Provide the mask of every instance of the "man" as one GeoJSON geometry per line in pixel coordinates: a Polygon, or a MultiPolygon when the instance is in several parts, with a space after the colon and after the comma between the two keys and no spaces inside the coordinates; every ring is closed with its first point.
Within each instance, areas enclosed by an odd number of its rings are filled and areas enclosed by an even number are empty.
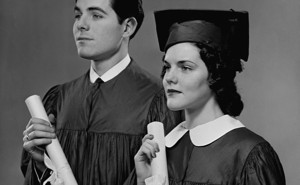
{"type": "Polygon", "coordinates": [[[34,118],[30,120],[23,134],[24,139],[21,169],[25,177],[25,184],[41,184],[49,177],[51,172],[45,165],[43,160],[44,154],[43,147],[51,142],[53,138],[58,137],[78,184],[82,185],[105,184],[123,184],[134,168],[134,156],[141,144],[142,138],[146,131],[146,125],[152,121],[160,121],[164,123],[167,131],[180,121],[180,117],[167,110],[164,101],[163,93],[160,83],[149,74],[144,71],[129,57],[128,50],[129,42],[141,25],[144,16],[140,0],[77,0],[75,7],[75,20],[73,30],[75,40],[79,56],[91,61],[90,69],[87,73],[72,81],[64,84],[55,86],[48,91],[43,101],[50,120],[55,125],[55,129],[48,122],[34,118]]]}

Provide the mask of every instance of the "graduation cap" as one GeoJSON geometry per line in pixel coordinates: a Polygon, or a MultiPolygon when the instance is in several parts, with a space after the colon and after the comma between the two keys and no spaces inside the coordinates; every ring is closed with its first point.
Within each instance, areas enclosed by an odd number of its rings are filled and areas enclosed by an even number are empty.
{"type": "Polygon", "coordinates": [[[248,12],[242,11],[244,12],[217,10],[202,10],[175,9],[171,10],[156,11],[154,14],[156,23],[156,28],[159,42],[160,50],[165,51],[172,45],[183,42],[197,42],[203,44],[220,51],[226,52],[231,56],[247,61],[249,52],[249,27],[248,12]]]}

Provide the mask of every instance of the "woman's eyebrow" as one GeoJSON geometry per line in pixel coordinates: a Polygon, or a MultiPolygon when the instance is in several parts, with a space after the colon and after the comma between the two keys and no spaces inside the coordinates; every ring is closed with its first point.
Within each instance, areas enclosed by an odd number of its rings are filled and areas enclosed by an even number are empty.
{"type": "Polygon", "coordinates": [[[183,60],[180,60],[176,63],[182,64],[189,63],[193,63],[194,65],[194,62],[190,60],[186,59],[181,59],[183,60]]]}

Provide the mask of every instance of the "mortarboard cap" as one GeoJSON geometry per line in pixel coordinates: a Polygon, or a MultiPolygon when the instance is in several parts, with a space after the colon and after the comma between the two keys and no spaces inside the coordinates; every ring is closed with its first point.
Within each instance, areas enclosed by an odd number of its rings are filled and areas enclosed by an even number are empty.
{"type": "Polygon", "coordinates": [[[156,23],[156,27],[160,49],[161,51],[165,51],[172,45],[182,42],[198,42],[218,50],[227,52],[232,56],[237,57],[245,61],[248,61],[249,43],[249,27],[248,12],[227,11],[219,10],[191,10],[185,9],[179,10],[176,9],[172,10],[168,10],[156,11],[154,14],[156,23]]]}

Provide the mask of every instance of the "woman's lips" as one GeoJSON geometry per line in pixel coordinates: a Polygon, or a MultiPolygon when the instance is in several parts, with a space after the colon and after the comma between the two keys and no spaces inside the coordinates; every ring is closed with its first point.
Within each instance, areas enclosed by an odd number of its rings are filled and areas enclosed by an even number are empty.
{"type": "Polygon", "coordinates": [[[177,94],[182,93],[180,91],[173,89],[167,89],[167,94],[172,95],[173,94],[177,94]]]}

